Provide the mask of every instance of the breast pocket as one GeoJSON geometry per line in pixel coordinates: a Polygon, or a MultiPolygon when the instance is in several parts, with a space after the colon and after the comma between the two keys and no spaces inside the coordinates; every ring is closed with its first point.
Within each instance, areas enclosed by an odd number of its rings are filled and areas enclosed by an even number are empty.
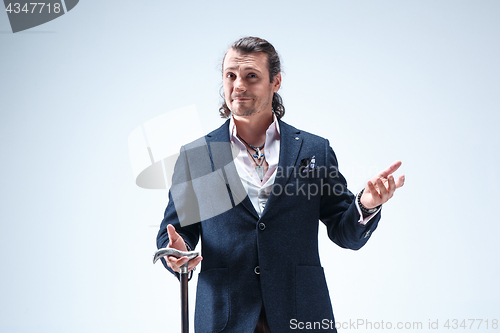
{"type": "Polygon", "coordinates": [[[195,313],[195,324],[196,332],[220,332],[226,327],[229,318],[230,300],[229,294],[230,294],[228,279],[228,268],[217,268],[201,272],[198,278],[197,293],[195,313]]]}

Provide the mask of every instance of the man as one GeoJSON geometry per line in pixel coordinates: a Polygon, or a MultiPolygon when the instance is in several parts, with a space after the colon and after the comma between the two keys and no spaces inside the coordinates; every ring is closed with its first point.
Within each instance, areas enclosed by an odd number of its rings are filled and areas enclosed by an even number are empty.
{"type": "MultiPolygon", "coordinates": [[[[380,220],[380,206],[391,198],[397,188],[404,184],[404,175],[395,180],[392,174],[402,164],[398,161],[369,181],[366,188],[355,197],[347,188],[346,181],[338,171],[336,157],[327,140],[295,128],[283,122],[284,108],[278,92],[282,80],[279,57],[271,44],[261,38],[247,37],[235,42],[226,53],[223,63],[223,83],[225,104],[220,109],[221,116],[229,118],[222,126],[205,137],[183,147],[175,168],[169,200],[157,239],[157,247],[172,247],[183,251],[193,249],[201,237],[202,255],[188,263],[190,271],[203,260],[198,281],[195,321],[196,332],[288,332],[301,327],[320,332],[336,332],[330,298],[318,252],[318,229],[320,220],[326,225],[329,238],[339,246],[357,250],[367,242],[380,220]]],[[[168,257],[164,265],[175,273],[189,259],[168,257]]]]}

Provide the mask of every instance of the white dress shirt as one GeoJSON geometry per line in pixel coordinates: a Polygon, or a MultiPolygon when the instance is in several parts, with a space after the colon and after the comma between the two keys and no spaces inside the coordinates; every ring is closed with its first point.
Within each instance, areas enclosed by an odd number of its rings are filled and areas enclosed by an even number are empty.
{"type": "Polygon", "coordinates": [[[280,140],[279,123],[273,114],[273,123],[267,128],[265,142],[263,150],[265,158],[268,164],[268,168],[264,176],[262,182],[259,178],[251,159],[248,155],[246,146],[237,136],[237,129],[231,116],[229,128],[231,144],[236,168],[244,187],[248,194],[250,200],[260,218],[271,193],[276,176],[279,159],[280,145],[280,140]]]}

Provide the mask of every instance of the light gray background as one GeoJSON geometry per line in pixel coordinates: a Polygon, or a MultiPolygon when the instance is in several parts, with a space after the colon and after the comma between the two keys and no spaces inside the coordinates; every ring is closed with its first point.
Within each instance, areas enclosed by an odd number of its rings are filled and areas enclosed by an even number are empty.
{"type": "MultiPolygon", "coordinates": [[[[228,44],[240,37],[253,34],[270,40],[282,56],[285,73],[281,92],[287,109],[284,120],[300,128],[329,138],[352,191],[359,191],[370,176],[399,158],[408,182],[383,209],[383,219],[369,243],[358,252],[339,249],[320,232],[320,247],[337,321],[367,319],[373,322],[427,322],[439,319],[440,328],[446,319],[499,319],[499,189],[498,165],[500,90],[500,1],[245,1],[106,1],[86,0],[55,21],[12,35],[5,11],[0,14],[0,180],[0,332],[180,332],[178,282],[160,266],[152,264],[156,233],[166,204],[166,191],[141,189],[134,184],[126,140],[133,129],[153,117],[190,104],[196,104],[205,133],[222,123],[218,116],[221,59],[228,44]]],[[[190,283],[193,298],[195,281],[190,283]]]]}

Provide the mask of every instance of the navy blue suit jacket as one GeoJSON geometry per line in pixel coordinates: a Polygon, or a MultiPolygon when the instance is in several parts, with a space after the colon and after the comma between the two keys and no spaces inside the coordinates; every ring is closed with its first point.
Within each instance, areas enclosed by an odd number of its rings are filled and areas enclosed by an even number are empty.
{"type": "MultiPolygon", "coordinates": [[[[271,331],[275,333],[292,331],[290,322],[326,322],[334,319],[328,290],[318,251],[318,236],[319,220],[325,225],[330,239],[340,247],[357,250],[368,241],[380,218],[380,212],[365,227],[359,223],[359,214],[354,203],[355,197],[348,189],[344,177],[338,172],[336,157],[327,139],[296,129],[280,120],[280,150],[278,170],[272,193],[260,218],[243,189],[232,160],[229,142],[229,120],[220,127],[203,138],[183,147],[176,163],[169,200],[157,239],[158,248],[166,247],[168,243],[167,225],[172,224],[190,247],[194,249],[200,238],[203,258],[198,280],[195,314],[195,332],[253,332],[263,305],[271,331]],[[311,162],[314,157],[316,165],[312,168],[311,162]]],[[[337,332],[323,326],[318,332],[337,332]]]]}

